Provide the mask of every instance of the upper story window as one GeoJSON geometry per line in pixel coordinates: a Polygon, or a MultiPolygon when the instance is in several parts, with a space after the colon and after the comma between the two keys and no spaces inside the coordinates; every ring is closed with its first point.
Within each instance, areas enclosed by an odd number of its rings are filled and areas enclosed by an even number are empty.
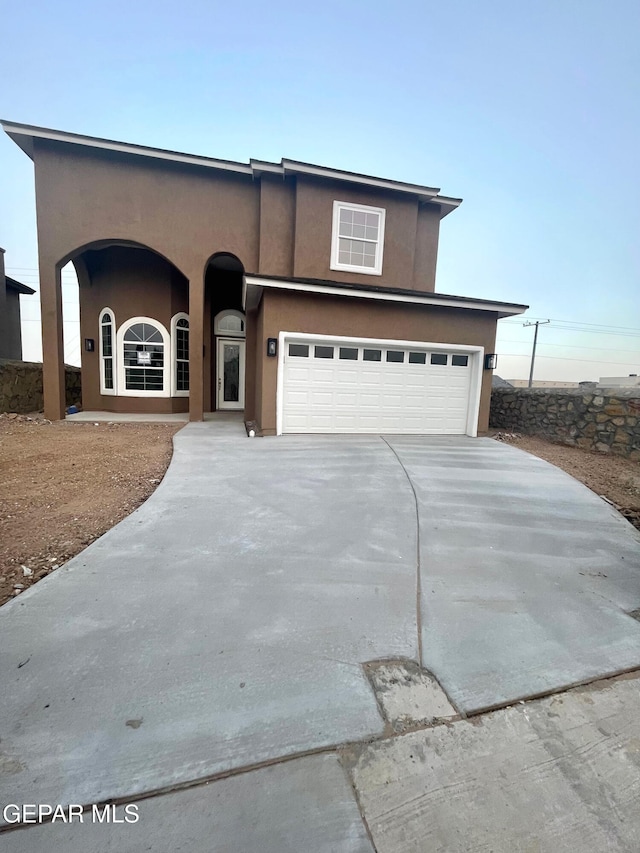
{"type": "Polygon", "coordinates": [[[334,200],[331,257],[331,269],[374,275],[381,275],[382,271],[385,216],[385,210],[381,208],[371,207],[334,200]]]}

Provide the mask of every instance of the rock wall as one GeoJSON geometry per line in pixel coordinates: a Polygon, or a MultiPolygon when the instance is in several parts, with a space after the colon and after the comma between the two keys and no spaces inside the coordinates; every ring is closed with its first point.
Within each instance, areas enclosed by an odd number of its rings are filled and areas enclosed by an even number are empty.
{"type": "Polygon", "coordinates": [[[490,418],[490,427],[534,435],[539,435],[553,441],[604,453],[612,453],[640,461],[640,389],[567,390],[497,388],[492,391],[490,418]]]}
{"type": "MultiPolygon", "coordinates": [[[[43,407],[42,374],[42,364],[20,361],[0,360],[0,412],[8,412],[25,413],[42,411],[43,407]]],[[[67,365],[65,369],[66,375],[66,402],[67,406],[81,403],[81,372],[79,368],[67,365]]]]}

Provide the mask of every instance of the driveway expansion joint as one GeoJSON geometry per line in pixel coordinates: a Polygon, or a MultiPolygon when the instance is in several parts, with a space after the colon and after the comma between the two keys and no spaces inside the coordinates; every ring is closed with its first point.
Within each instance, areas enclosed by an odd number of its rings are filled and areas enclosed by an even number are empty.
{"type": "Polygon", "coordinates": [[[407,469],[395,449],[384,436],[380,436],[381,439],[392,452],[403,471],[412,491],[415,509],[416,523],[416,618],[417,640],[418,657],[421,665],[423,663],[422,630],[422,607],[421,548],[420,525],[419,503],[414,484],[407,469]]]}

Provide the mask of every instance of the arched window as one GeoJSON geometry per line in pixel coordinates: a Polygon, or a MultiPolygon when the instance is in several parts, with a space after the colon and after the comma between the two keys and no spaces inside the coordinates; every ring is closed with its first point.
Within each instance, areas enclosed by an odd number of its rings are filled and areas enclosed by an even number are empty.
{"type": "Polygon", "coordinates": [[[170,340],[166,329],[156,320],[145,317],[137,317],[128,321],[120,327],[117,334],[119,359],[118,370],[118,394],[126,396],[139,396],[166,397],[170,396],[170,372],[169,368],[170,340]]]}
{"type": "Polygon", "coordinates": [[[214,333],[216,336],[231,337],[246,337],[245,326],[245,315],[241,312],[236,310],[228,309],[217,314],[214,320],[214,333]]]}
{"type": "Polygon", "coordinates": [[[172,367],[172,396],[189,396],[189,316],[185,313],[178,313],[171,320],[172,367]]]}
{"type": "Polygon", "coordinates": [[[116,376],[114,360],[115,317],[113,311],[108,308],[104,308],[100,313],[99,345],[100,365],[100,390],[101,394],[110,395],[116,394],[116,376]]]}

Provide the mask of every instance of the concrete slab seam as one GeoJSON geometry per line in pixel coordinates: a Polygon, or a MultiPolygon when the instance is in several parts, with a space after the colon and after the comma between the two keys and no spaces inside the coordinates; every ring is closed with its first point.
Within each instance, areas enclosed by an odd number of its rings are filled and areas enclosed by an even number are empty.
{"type": "Polygon", "coordinates": [[[523,694],[519,697],[473,710],[461,715],[463,719],[472,719],[490,713],[528,702],[537,700],[564,693],[577,688],[593,686],[599,682],[609,681],[626,675],[635,674],[640,675],[640,668],[637,664],[630,667],[622,668],[567,684],[535,693],[523,694]]]}
{"type": "Polygon", "coordinates": [[[420,666],[423,662],[421,601],[422,597],[421,582],[421,562],[419,504],[414,485],[407,470],[396,451],[384,436],[380,436],[381,439],[392,452],[404,473],[411,489],[414,500],[416,516],[416,619],[418,656],[420,666]]]}
{"type": "Polygon", "coordinates": [[[373,849],[374,853],[379,853],[373,837],[369,824],[365,815],[364,807],[361,801],[360,795],[356,785],[355,780],[350,768],[353,764],[352,760],[346,761],[341,749],[336,755],[339,764],[352,791],[357,808],[360,815],[363,826],[368,839],[373,849]]]}
{"type": "MultiPolygon", "coordinates": [[[[360,741],[347,742],[320,747],[280,756],[205,776],[141,792],[115,797],[108,797],[100,801],[82,805],[82,813],[91,812],[94,806],[101,807],[108,805],[123,805],[194,788],[201,787],[231,778],[244,775],[270,767],[289,763],[312,756],[335,754],[338,758],[342,751],[348,751],[380,741],[389,739],[391,735],[369,735],[360,741]]],[[[31,825],[22,823],[0,824],[0,834],[28,829],[31,825]]],[[[51,818],[46,818],[35,825],[45,825],[51,822],[51,818]]]]}

